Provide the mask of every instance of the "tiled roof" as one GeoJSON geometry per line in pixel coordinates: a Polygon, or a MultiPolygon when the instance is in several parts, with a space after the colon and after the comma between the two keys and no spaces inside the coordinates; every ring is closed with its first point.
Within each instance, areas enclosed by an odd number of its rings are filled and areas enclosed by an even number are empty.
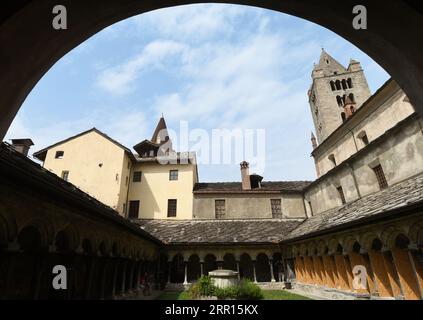
{"type": "Polygon", "coordinates": [[[194,187],[194,193],[202,193],[225,192],[229,193],[234,192],[278,192],[282,191],[289,192],[301,192],[312,182],[308,181],[274,181],[270,182],[261,182],[261,188],[255,188],[251,190],[242,190],[242,186],[241,182],[232,182],[210,183],[196,183],[194,187]]]}
{"type": "Polygon", "coordinates": [[[296,226],[300,223],[300,220],[278,220],[252,219],[250,220],[137,220],[136,222],[147,232],[160,239],[164,243],[176,245],[196,244],[200,245],[209,244],[265,244],[274,243],[278,241],[282,235],[287,234],[296,226]]]}
{"type": "Polygon", "coordinates": [[[313,234],[321,233],[327,231],[332,231],[337,228],[344,227],[373,219],[383,218],[390,213],[396,216],[398,212],[405,209],[409,209],[413,206],[423,208],[423,174],[414,177],[393,185],[386,189],[366,196],[353,202],[347,204],[340,208],[331,209],[326,212],[316,215],[304,221],[288,234],[280,239],[285,241],[314,236],[313,234]]]}
{"type": "MultiPolygon", "coordinates": [[[[45,169],[38,164],[17,151],[10,145],[3,142],[0,145],[0,175],[5,183],[15,184],[21,188],[27,188],[31,194],[38,194],[48,195],[54,200],[64,204],[69,204],[77,208],[83,208],[83,212],[99,219],[106,220],[155,242],[160,244],[160,241],[144,231],[127,219],[119,215],[119,213],[78,188],[74,185],[64,180],[53,173],[45,169]]],[[[76,214],[81,210],[75,210],[76,214]]]]}

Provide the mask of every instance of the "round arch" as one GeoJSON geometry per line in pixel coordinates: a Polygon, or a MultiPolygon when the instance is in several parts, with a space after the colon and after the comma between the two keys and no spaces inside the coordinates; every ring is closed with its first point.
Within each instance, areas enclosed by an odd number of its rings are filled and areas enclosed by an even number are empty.
{"type": "MultiPolygon", "coordinates": [[[[110,25],[135,15],[157,9],[184,4],[203,3],[208,1],[186,0],[146,0],[106,1],[102,0],[82,1],[63,0],[61,4],[67,8],[69,29],[62,31],[52,29],[52,9],[58,3],[53,0],[27,0],[11,5],[7,3],[0,5],[0,37],[8,46],[8,50],[4,52],[0,61],[1,76],[0,85],[3,93],[0,97],[0,137],[3,138],[24,100],[35,85],[41,78],[61,57],[87,39],[110,25]]],[[[414,32],[423,29],[423,13],[411,1],[386,0],[382,7],[377,1],[365,0],[360,2],[372,16],[371,32],[367,30],[357,30],[352,27],[353,9],[358,3],[354,0],[314,2],[305,0],[285,1],[232,0],[228,3],[255,6],[270,9],[305,19],[327,28],[354,44],[372,58],[393,76],[406,93],[418,111],[423,112],[423,65],[420,60],[423,49],[423,35],[414,32]],[[399,29],[396,24],[385,23],[387,21],[395,21],[400,16],[406,16],[399,29]]]]}

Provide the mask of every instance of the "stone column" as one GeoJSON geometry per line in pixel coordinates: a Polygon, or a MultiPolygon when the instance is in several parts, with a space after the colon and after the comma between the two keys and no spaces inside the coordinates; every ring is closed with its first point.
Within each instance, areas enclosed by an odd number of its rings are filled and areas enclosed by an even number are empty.
{"type": "Polygon", "coordinates": [[[114,259],[114,263],[115,265],[113,269],[113,276],[112,293],[112,298],[114,298],[116,294],[116,286],[117,278],[119,267],[119,261],[116,259],[114,259]]]}
{"type": "Polygon", "coordinates": [[[345,266],[344,259],[343,255],[339,254],[335,254],[335,263],[338,276],[339,283],[338,284],[339,289],[344,290],[349,290],[348,278],[347,273],[345,266]]]}
{"type": "Polygon", "coordinates": [[[273,259],[269,259],[269,263],[271,276],[271,282],[276,282],[275,278],[274,277],[273,263],[273,259]]]}
{"type": "Polygon", "coordinates": [[[403,292],[400,281],[394,262],[392,254],[390,250],[386,248],[382,248],[382,252],[383,260],[384,264],[393,294],[396,299],[401,299],[402,301],[403,297],[404,299],[403,292]]]}
{"type": "Polygon", "coordinates": [[[188,261],[184,261],[184,283],[182,284],[187,285],[188,285],[187,275],[188,269],[188,261]]]}
{"type": "Polygon", "coordinates": [[[219,270],[223,269],[223,261],[217,261],[217,265],[219,270]]]}
{"type": "Polygon", "coordinates": [[[397,269],[401,285],[403,289],[404,298],[408,300],[416,300],[420,299],[419,295],[420,295],[418,284],[415,275],[408,251],[408,249],[394,248],[392,251],[396,268],[397,269]]]}
{"type": "Polygon", "coordinates": [[[311,258],[312,260],[313,268],[315,272],[315,284],[318,285],[322,285],[323,283],[323,278],[321,272],[320,267],[318,263],[318,257],[316,256],[312,256],[311,258]]]}
{"type": "Polygon", "coordinates": [[[410,244],[408,248],[408,253],[410,261],[416,280],[416,282],[420,297],[420,299],[423,299],[423,267],[420,265],[415,256],[415,251],[416,253],[418,249],[416,244],[410,244]]]}
{"type": "Polygon", "coordinates": [[[374,276],[375,288],[377,288],[377,292],[375,292],[378,296],[383,297],[393,297],[394,295],[389,279],[387,271],[385,268],[385,265],[382,252],[375,250],[370,250],[368,252],[372,269],[374,272],[374,276]]]}
{"type": "Polygon", "coordinates": [[[204,261],[200,261],[200,271],[202,277],[204,274],[204,261]]]}
{"type": "Polygon", "coordinates": [[[252,261],[253,269],[254,284],[255,283],[257,283],[256,270],[256,261],[252,261]]]}
{"type": "Polygon", "coordinates": [[[335,288],[334,274],[330,260],[330,257],[326,255],[325,254],[322,258],[323,268],[325,269],[327,277],[326,278],[326,285],[331,288],[335,288]]]}
{"type": "Polygon", "coordinates": [[[167,284],[170,284],[171,282],[171,273],[172,261],[168,261],[168,277],[167,284]]]}
{"type": "Polygon", "coordinates": [[[238,276],[238,280],[240,280],[241,279],[240,274],[240,261],[238,260],[236,260],[237,270],[238,276]]]}

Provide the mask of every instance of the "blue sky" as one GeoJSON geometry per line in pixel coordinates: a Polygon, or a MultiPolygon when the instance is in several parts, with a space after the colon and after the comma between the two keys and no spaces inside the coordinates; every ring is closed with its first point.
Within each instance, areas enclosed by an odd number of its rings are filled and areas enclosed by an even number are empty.
{"type": "MultiPolygon", "coordinates": [[[[169,127],[178,130],[180,121],[188,121],[190,129],[199,128],[210,131],[215,128],[265,129],[266,139],[265,165],[263,175],[266,180],[299,180],[315,178],[314,164],[311,158],[310,132],[313,128],[307,97],[313,63],[318,61],[322,47],[342,64],[347,65],[351,57],[362,62],[372,93],[390,77],[385,71],[356,47],[332,32],[310,22],[277,12],[244,6],[216,4],[201,4],[163,9],[134,17],[118,23],[97,34],[73,50],[54,65],[33,90],[24,103],[7,134],[5,139],[30,137],[35,141],[34,151],[92,127],[96,127],[130,148],[146,138],[150,138],[159,117],[163,113],[169,127]]],[[[240,181],[239,163],[227,165],[199,165],[200,181],[240,181]]]]}

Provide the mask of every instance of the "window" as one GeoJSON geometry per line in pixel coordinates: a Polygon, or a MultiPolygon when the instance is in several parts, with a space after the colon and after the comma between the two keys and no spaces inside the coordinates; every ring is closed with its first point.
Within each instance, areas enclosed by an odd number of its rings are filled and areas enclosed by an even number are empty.
{"type": "Polygon", "coordinates": [[[272,218],[278,219],[282,218],[281,203],[281,199],[271,199],[271,206],[272,214],[272,218]]]}
{"type": "Polygon", "coordinates": [[[345,79],[343,79],[341,83],[342,83],[342,87],[345,91],[347,88],[347,83],[345,79]]]}
{"type": "Polygon", "coordinates": [[[340,80],[338,80],[335,82],[336,88],[337,90],[341,90],[341,84],[340,80]]]}
{"type": "Polygon", "coordinates": [[[218,219],[224,219],[226,214],[225,200],[215,200],[215,218],[218,219]]]}
{"type": "Polygon", "coordinates": [[[352,79],[350,78],[347,79],[348,88],[351,88],[349,89],[353,88],[352,79]]]}
{"type": "Polygon", "coordinates": [[[69,171],[62,171],[62,172],[61,176],[63,180],[68,181],[69,173],[69,171]]]}
{"type": "Polygon", "coordinates": [[[140,171],[135,171],[133,174],[133,182],[141,182],[142,176],[142,172],[140,171]]]}
{"type": "Polygon", "coordinates": [[[342,99],[342,97],[338,96],[336,98],[338,106],[343,107],[344,103],[342,99]]]}
{"type": "Polygon", "coordinates": [[[346,204],[346,201],[342,186],[338,186],[340,187],[337,187],[337,190],[339,194],[341,201],[343,205],[346,204]]]}
{"type": "Polygon", "coordinates": [[[129,209],[128,218],[131,219],[137,219],[139,215],[139,210],[140,202],[139,200],[129,201],[129,209]]]}
{"type": "Polygon", "coordinates": [[[178,170],[170,170],[169,173],[169,180],[178,180],[178,170]]]}
{"type": "Polygon", "coordinates": [[[328,158],[332,163],[335,167],[337,165],[336,162],[335,156],[332,154],[328,156],[328,158]]]}
{"type": "Polygon", "coordinates": [[[176,217],[177,211],[177,200],[175,199],[168,199],[168,209],[167,216],[170,217],[176,217]]]}
{"type": "Polygon", "coordinates": [[[344,123],[346,120],[346,116],[345,112],[341,112],[341,118],[344,123]]]}
{"type": "Polygon", "coordinates": [[[331,90],[333,91],[337,90],[336,89],[334,81],[330,81],[331,90]]]}
{"type": "Polygon", "coordinates": [[[56,151],[55,158],[56,159],[62,159],[64,155],[64,151],[56,151]]]}
{"type": "Polygon", "coordinates": [[[355,98],[353,93],[351,93],[350,92],[349,97],[351,101],[351,102],[355,103],[355,98]]]}
{"type": "Polygon", "coordinates": [[[376,176],[380,189],[385,189],[389,186],[388,185],[383,169],[381,165],[377,165],[377,166],[373,168],[373,170],[376,176]]]}
{"type": "Polygon", "coordinates": [[[360,138],[362,141],[364,145],[368,145],[369,144],[369,140],[366,134],[364,132],[364,135],[360,138]]]}

